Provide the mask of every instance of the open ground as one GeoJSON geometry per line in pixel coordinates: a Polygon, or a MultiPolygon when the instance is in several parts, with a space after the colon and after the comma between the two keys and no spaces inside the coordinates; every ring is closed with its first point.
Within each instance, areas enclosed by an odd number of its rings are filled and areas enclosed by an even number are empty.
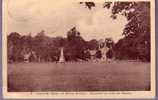
{"type": "Polygon", "coordinates": [[[59,91],[142,91],[146,90],[146,91],[150,90],[150,63],[141,62],[119,61],[109,63],[105,62],[99,63],[90,62],[86,62],[80,63],[82,62],[72,63],[16,63],[8,64],[8,72],[7,70],[8,78],[8,91],[13,92],[38,92],[59,91]]]}

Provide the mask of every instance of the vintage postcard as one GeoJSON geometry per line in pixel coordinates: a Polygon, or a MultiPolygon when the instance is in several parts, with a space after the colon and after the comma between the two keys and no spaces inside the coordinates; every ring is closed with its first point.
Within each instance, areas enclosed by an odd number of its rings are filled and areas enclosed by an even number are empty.
{"type": "Polygon", "coordinates": [[[156,69],[155,32],[155,0],[3,0],[3,45],[2,43],[3,49],[3,94],[4,98],[16,99],[14,98],[23,99],[62,99],[75,98],[86,99],[91,98],[95,99],[120,98],[155,98],[156,83],[156,77],[155,73],[156,69]]]}

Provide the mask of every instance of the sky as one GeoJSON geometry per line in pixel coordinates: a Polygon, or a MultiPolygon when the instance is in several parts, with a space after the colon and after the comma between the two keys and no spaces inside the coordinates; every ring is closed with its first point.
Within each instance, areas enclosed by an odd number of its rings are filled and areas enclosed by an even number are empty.
{"type": "Polygon", "coordinates": [[[46,35],[54,37],[59,36],[66,37],[67,31],[68,31],[75,26],[85,40],[97,39],[98,40],[100,39],[111,38],[115,41],[117,41],[122,37],[122,33],[124,28],[127,23],[127,19],[123,16],[119,14],[116,20],[114,20],[110,17],[111,13],[111,9],[109,9],[103,8],[103,3],[100,2],[95,4],[97,5],[90,10],[83,5],[78,3],[80,2],[76,2],[69,0],[69,2],[64,2],[68,0],[57,0],[55,3],[54,0],[10,0],[7,4],[7,20],[6,24],[7,28],[7,34],[11,33],[12,32],[17,32],[21,34],[22,35],[26,35],[31,33],[32,36],[34,36],[39,32],[42,30],[45,30],[46,35]]]}

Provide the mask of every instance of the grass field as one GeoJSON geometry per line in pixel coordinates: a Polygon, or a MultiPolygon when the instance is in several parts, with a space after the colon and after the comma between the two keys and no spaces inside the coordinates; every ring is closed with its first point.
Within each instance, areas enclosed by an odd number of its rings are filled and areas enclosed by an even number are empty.
{"type": "Polygon", "coordinates": [[[80,63],[64,63],[66,64],[56,63],[16,63],[8,64],[8,91],[25,92],[32,92],[32,91],[36,92],[41,91],[45,92],[50,91],[135,91],[139,91],[150,90],[150,63],[137,62],[121,61],[117,61],[119,62],[103,63],[92,63],[88,62],[80,63]]]}

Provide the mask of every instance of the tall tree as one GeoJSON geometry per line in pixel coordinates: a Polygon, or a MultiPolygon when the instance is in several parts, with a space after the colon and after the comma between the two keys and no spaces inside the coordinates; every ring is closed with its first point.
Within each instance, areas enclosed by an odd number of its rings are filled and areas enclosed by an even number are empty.
{"type": "Polygon", "coordinates": [[[7,45],[8,49],[8,57],[9,59],[14,61],[18,61],[22,60],[22,56],[21,53],[22,49],[21,40],[21,35],[20,34],[16,32],[13,32],[9,34],[7,38],[8,44],[7,43],[8,47],[7,45]]]}
{"type": "Polygon", "coordinates": [[[84,39],[80,36],[80,32],[77,31],[76,27],[74,27],[69,31],[67,33],[67,41],[68,39],[67,44],[65,47],[65,51],[66,59],[71,60],[84,59],[83,56],[84,58],[83,54],[84,56],[84,51],[86,47],[86,43],[84,39]]]}
{"type": "MultiPolygon", "coordinates": [[[[150,2],[146,1],[134,2],[123,2],[117,1],[115,2],[106,2],[103,4],[103,8],[110,9],[111,7],[112,11],[112,14],[110,15],[114,20],[117,19],[117,15],[121,15],[126,17],[128,21],[128,23],[126,24],[124,29],[122,33],[124,36],[123,41],[122,39],[117,43],[115,44],[117,45],[115,48],[117,53],[122,54],[122,56],[126,56],[130,57],[129,54],[134,54],[134,59],[137,58],[144,60],[150,61],[150,2]],[[118,43],[121,49],[122,48],[122,50],[121,51],[116,48],[117,46],[118,48],[118,43]],[[123,51],[127,51],[126,53],[122,52],[123,51]],[[126,48],[125,46],[126,44],[126,48]],[[130,49],[129,47],[130,45],[130,49]]],[[[92,7],[95,7],[95,3],[93,2],[89,3],[89,5],[86,5],[86,3],[84,2],[86,6],[91,10],[92,7]]],[[[81,4],[83,4],[82,2],[81,4]]]]}
{"type": "Polygon", "coordinates": [[[128,22],[125,27],[123,31],[124,38],[125,39],[118,42],[117,45],[117,47],[119,43],[120,49],[121,47],[125,53],[125,51],[127,51],[125,55],[122,51],[122,50],[115,50],[120,53],[122,52],[122,55],[128,56],[134,58],[134,59],[137,58],[144,60],[150,61],[150,2],[114,2],[113,7],[111,2],[105,2],[103,6],[109,9],[111,5],[112,7],[112,13],[111,17],[114,19],[117,19],[117,15],[120,14],[121,14],[127,18],[128,22]],[[134,57],[130,56],[133,55],[134,57]]]}

